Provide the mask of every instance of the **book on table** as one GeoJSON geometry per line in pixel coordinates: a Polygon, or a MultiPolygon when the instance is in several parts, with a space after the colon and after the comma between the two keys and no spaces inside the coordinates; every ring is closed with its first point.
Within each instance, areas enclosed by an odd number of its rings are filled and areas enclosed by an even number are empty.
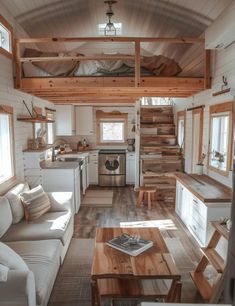
{"type": "Polygon", "coordinates": [[[153,241],[149,240],[145,240],[137,236],[131,236],[127,234],[123,234],[121,235],[116,237],[110,240],[106,243],[109,246],[127,254],[132,256],[136,256],[140,254],[153,246],[153,241]]]}

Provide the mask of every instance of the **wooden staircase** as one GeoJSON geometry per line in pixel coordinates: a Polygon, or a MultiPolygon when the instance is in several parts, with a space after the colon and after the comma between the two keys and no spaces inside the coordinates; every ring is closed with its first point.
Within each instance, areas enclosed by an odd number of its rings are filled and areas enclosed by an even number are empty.
{"type": "Polygon", "coordinates": [[[203,255],[195,271],[190,273],[193,280],[195,284],[201,295],[206,302],[214,303],[214,299],[217,294],[219,284],[221,277],[225,267],[225,263],[223,258],[217,253],[216,248],[221,237],[223,237],[228,241],[229,234],[225,226],[221,225],[219,221],[212,221],[211,223],[215,230],[206,248],[200,248],[203,255]],[[216,272],[216,275],[210,280],[205,274],[208,265],[212,266],[216,272]]]}
{"type": "Polygon", "coordinates": [[[172,106],[143,106],[140,110],[140,148],[141,170],[141,185],[148,186],[155,186],[157,189],[157,200],[174,201],[175,197],[175,183],[174,172],[178,171],[182,171],[183,167],[181,150],[177,144],[177,140],[172,106]]]}

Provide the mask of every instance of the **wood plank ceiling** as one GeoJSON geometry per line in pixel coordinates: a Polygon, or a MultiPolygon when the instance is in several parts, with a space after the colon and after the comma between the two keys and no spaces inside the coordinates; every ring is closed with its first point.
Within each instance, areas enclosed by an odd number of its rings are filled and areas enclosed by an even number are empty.
{"type": "MultiPolygon", "coordinates": [[[[197,37],[202,36],[205,30],[232,1],[232,0],[131,0],[118,0],[118,3],[113,6],[114,13],[113,22],[122,22],[122,36],[162,37],[187,36],[197,37]]],[[[98,23],[106,23],[107,19],[105,15],[106,7],[103,0],[3,0],[0,1],[11,13],[28,34],[31,37],[59,37],[98,36],[98,23]]],[[[141,46],[141,55],[162,54],[178,61],[183,69],[182,76],[202,76],[203,66],[203,46],[198,46],[161,43],[143,43],[141,46]],[[193,52],[189,52],[192,48],[193,52]]],[[[134,54],[134,49],[132,44],[122,43],[90,43],[82,43],[78,43],[64,44],[65,43],[40,45],[41,49],[49,51],[68,51],[75,50],[85,54],[96,54],[105,52],[115,51],[126,54],[134,54]]]]}
{"type": "MultiPolygon", "coordinates": [[[[118,3],[113,6],[114,14],[113,21],[122,23],[123,30],[122,33],[125,36],[140,36],[144,37],[169,36],[192,36],[197,37],[203,34],[204,30],[211,24],[232,0],[134,0],[118,0],[118,3]]],[[[107,22],[105,14],[106,10],[106,6],[102,0],[3,0],[0,1],[13,15],[19,23],[31,37],[92,36],[98,36],[98,24],[107,22]]],[[[193,56],[198,60],[193,66],[188,63],[188,57],[183,56],[191,46],[190,45],[164,44],[145,43],[141,45],[141,49],[142,55],[159,54],[163,54],[178,61],[183,68],[185,76],[194,73],[194,76],[202,76],[202,60],[200,56],[202,49],[197,47],[198,53],[193,56]]],[[[67,51],[77,49],[82,53],[86,54],[108,52],[112,50],[122,53],[129,54],[134,52],[132,44],[113,44],[101,43],[97,44],[91,43],[75,44],[45,45],[44,49],[55,51],[67,51]]]]}

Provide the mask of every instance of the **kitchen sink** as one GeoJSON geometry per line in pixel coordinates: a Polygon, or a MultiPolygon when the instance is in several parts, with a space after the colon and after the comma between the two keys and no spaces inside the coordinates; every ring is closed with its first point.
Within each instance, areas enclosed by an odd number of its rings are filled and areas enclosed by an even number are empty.
{"type": "Polygon", "coordinates": [[[83,159],[75,157],[74,157],[61,157],[57,158],[57,161],[64,162],[79,162],[83,159]]]}

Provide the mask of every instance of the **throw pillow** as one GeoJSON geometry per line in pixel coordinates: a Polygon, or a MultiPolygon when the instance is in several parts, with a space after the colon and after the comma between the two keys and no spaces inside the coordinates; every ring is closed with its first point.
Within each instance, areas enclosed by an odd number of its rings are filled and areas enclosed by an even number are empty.
{"type": "Polygon", "coordinates": [[[9,268],[4,265],[0,264],[0,282],[7,282],[7,280],[9,268]]]}
{"type": "Polygon", "coordinates": [[[22,258],[12,249],[5,244],[1,242],[0,243],[0,264],[1,264],[9,268],[9,269],[25,271],[29,271],[29,269],[28,267],[22,258]]]}
{"type": "Polygon", "coordinates": [[[7,198],[10,204],[12,212],[12,216],[13,218],[12,223],[15,224],[19,222],[23,219],[24,215],[24,208],[21,201],[20,196],[21,193],[29,190],[29,187],[27,183],[19,183],[14,187],[5,195],[7,198]]]}
{"type": "Polygon", "coordinates": [[[44,191],[41,185],[38,186],[28,191],[21,193],[20,197],[24,206],[25,214],[25,218],[27,221],[31,221],[37,219],[51,209],[51,204],[49,198],[45,192],[44,191]]]}

